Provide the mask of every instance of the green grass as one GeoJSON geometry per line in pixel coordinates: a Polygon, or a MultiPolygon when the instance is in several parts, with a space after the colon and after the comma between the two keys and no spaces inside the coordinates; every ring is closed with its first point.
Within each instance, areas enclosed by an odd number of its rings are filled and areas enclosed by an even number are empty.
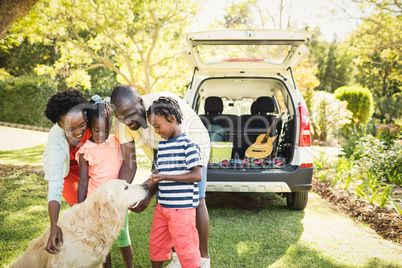
{"type": "Polygon", "coordinates": [[[37,146],[25,149],[5,151],[0,151],[0,163],[4,164],[21,165],[42,165],[42,158],[43,152],[45,148],[45,145],[40,145],[38,146],[37,146]]]}
{"type": "MultiPolygon", "coordinates": [[[[214,194],[210,193],[207,200],[210,218],[210,245],[211,265],[218,268],[225,267],[402,267],[402,246],[380,238],[369,227],[357,223],[343,214],[333,209],[328,203],[315,194],[310,194],[308,207],[303,211],[291,211],[287,209],[285,200],[276,195],[261,194],[256,198],[251,198],[251,195],[229,194],[214,194]]],[[[47,200],[47,183],[43,178],[43,173],[23,167],[0,166],[0,267],[11,265],[26,248],[29,242],[40,235],[48,227],[47,200]]],[[[130,229],[135,267],[150,267],[148,248],[149,234],[155,203],[154,200],[148,209],[141,214],[129,213],[130,229]]],[[[113,267],[125,267],[116,242],[112,249],[112,259],[113,267]]],[[[142,176],[148,176],[149,170],[142,168],[138,173],[142,176]]],[[[62,211],[69,208],[63,200],[62,211]]],[[[22,151],[15,156],[23,155],[22,151]]]]}

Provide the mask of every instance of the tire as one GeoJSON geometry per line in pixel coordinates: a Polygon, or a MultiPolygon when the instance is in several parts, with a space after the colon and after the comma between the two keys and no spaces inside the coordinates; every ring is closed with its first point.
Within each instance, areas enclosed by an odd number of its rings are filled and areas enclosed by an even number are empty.
{"type": "Polygon", "coordinates": [[[287,207],[292,210],[304,210],[307,205],[308,201],[308,191],[304,191],[306,192],[295,192],[287,193],[286,196],[287,207]]]}

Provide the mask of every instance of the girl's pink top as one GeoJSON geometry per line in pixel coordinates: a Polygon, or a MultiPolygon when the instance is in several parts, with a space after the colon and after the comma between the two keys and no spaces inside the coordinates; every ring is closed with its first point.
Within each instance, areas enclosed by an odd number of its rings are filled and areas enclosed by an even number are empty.
{"type": "Polygon", "coordinates": [[[76,160],[79,161],[80,154],[83,154],[83,158],[89,163],[88,171],[89,175],[88,189],[87,196],[91,194],[95,189],[103,183],[110,180],[114,179],[118,179],[119,170],[122,164],[122,156],[119,141],[114,135],[110,135],[108,139],[104,142],[100,144],[95,143],[89,140],[79,149],[76,155],[76,160]]]}

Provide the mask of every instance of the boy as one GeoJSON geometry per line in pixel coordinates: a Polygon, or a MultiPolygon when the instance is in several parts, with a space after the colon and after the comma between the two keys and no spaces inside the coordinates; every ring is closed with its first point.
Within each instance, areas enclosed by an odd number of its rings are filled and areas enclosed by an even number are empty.
{"type": "Polygon", "coordinates": [[[164,139],[159,143],[156,164],[156,172],[149,177],[153,183],[158,183],[159,193],[158,204],[155,209],[153,222],[151,227],[150,242],[150,255],[153,268],[163,267],[163,261],[171,259],[171,247],[174,246],[182,268],[201,267],[201,258],[199,248],[199,239],[195,221],[195,209],[199,203],[199,196],[198,183],[202,178],[202,164],[199,147],[186,133],[182,133],[180,127],[182,116],[180,109],[176,100],[168,97],[160,97],[147,109],[147,119],[157,133],[164,139]]]}

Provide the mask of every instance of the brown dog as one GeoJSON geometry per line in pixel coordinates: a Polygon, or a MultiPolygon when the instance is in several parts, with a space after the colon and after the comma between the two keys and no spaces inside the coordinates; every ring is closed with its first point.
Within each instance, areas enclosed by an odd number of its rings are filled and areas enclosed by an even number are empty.
{"type": "Polygon", "coordinates": [[[51,254],[44,250],[50,233],[48,228],[43,235],[31,242],[26,250],[10,268],[41,268],[56,267],[60,268],[83,267],[102,267],[106,257],[109,252],[114,240],[116,239],[124,224],[127,207],[133,205],[146,197],[147,193],[147,186],[137,184],[131,185],[122,180],[111,180],[103,184],[82,203],[73,206],[62,214],[58,224],[62,231],[63,235],[63,243],[58,254],[51,254]]]}

